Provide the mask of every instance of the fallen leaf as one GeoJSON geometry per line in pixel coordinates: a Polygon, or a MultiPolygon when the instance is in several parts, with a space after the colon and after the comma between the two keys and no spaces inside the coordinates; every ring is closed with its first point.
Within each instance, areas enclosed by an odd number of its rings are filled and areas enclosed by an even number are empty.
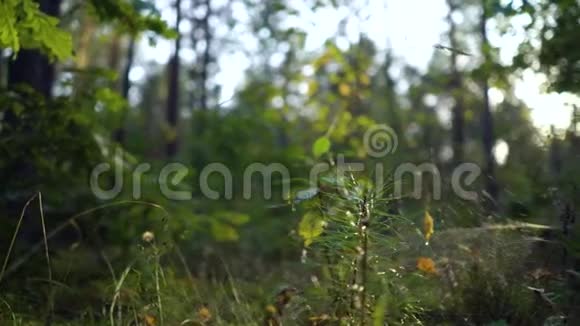
{"type": "Polygon", "coordinates": [[[428,274],[437,274],[437,272],[434,261],[430,258],[426,257],[419,257],[417,261],[417,269],[428,274]]]}
{"type": "Polygon", "coordinates": [[[149,326],[156,326],[157,324],[156,318],[153,315],[145,314],[143,318],[144,325],[149,326]]]}
{"type": "Polygon", "coordinates": [[[199,319],[203,322],[206,322],[212,319],[212,315],[210,311],[207,306],[208,305],[202,305],[198,310],[197,314],[198,314],[199,319]]]}
{"type": "Polygon", "coordinates": [[[428,211],[425,211],[425,213],[423,221],[423,230],[425,238],[427,242],[429,241],[434,232],[434,221],[432,217],[428,211]]]}

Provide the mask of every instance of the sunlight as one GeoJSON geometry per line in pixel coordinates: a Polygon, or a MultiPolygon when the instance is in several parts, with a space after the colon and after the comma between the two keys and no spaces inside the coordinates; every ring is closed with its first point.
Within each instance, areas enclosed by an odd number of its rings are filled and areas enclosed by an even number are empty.
{"type": "Polygon", "coordinates": [[[496,163],[501,166],[505,164],[507,161],[509,154],[509,147],[508,143],[504,140],[499,138],[493,148],[493,153],[496,163]]]}

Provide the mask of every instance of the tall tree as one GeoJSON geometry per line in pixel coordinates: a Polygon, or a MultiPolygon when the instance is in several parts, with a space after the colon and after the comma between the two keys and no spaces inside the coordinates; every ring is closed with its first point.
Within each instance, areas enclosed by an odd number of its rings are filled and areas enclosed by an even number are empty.
{"type": "Polygon", "coordinates": [[[177,36],[174,45],[174,52],[169,62],[168,81],[167,104],[166,116],[169,130],[167,137],[166,150],[167,157],[172,158],[177,154],[178,146],[178,130],[179,104],[179,94],[180,57],[179,59],[181,43],[181,34],[179,30],[179,26],[182,18],[181,11],[181,0],[175,0],[176,16],[176,27],[177,36]]]}
{"type": "Polygon", "coordinates": [[[5,64],[4,53],[4,49],[0,48],[0,87],[3,87],[4,85],[4,78],[5,64]]]}
{"type": "Polygon", "coordinates": [[[193,124],[194,134],[199,135],[202,133],[203,122],[199,120],[203,118],[204,113],[208,108],[209,91],[208,82],[210,77],[209,66],[213,60],[212,53],[212,44],[214,41],[214,36],[210,24],[210,19],[216,15],[212,7],[211,0],[194,0],[194,11],[203,12],[203,15],[200,17],[193,15],[192,20],[193,30],[191,34],[191,43],[196,55],[195,67],[191,68],[191,77],[194,83],[196,89],[192,94],[191,102],[194,109],[198,109],[202,114],[197,114],[193,124]]]}
{"type": "MultiPolygon", "coordinates": [[[[13,86],[19,84],[25,84],[47,97],[50,97],[55,77],[55,68],[47,56],[37,49],[21,49],[15,60],[10,61],[8,72],[8,85],[13,86]]],[[[60,7],[63,0],[38,0],[39,8],[45,14],[56,17],[60,16],[60,7]]]]}
{"type": "Polygon", "coordinates": [[[98,27],[94,18],[87,11],[83,11],[81,19],[79,20],[80,24],[80,27],[77,38],[78,38],[78,42],[76,46],[76,67],[80,69],[86,69],[90,64],[91,46],[94,40],[95,32],[98,27]]]}
{"type": "MultiPolygon", "coordinates": [[[[452,110],[452,133],[453,155],[453,159],[455,163],[459,163],[463,160],[464,152],[464,138],[465,140],[464,129],[465,122],[464,115],[464,107],[462,89],[463,82],[461,73],[458,67],[458,51],[450,51],[450,67],[451,71],[450,90],[455,101],[455,104],[452,110]]],[[[457,10],[458,6],[454,0],[447,0],[447,4],[449,9],[446,19],[449,25],[448,37],[451,49],[458,49],[459,47],[457,37],[457,25],[453,19],[453,15],[457,10]]]]}
{"type": "Polygon", "coordinates": [[[490,53],[490,45],[486,27],[489,15],[489,7],[490,2],[486,0],[481,0],[480,34],[481,40],[481,50],[483,61],[481,68],[481,86],[483,97],[483,103],[481,115],[481,122],[482,142],[485,162],[484,163],[485,189],[490,198],[487,207],[490,212],[497,210],[498,187],[495,176],[495,159],[493,154],[494,138],[494,134],[493,117],[491,109],[488,91],[489,91],[489,74],[491,62],[490,53]]]}
{"type": "Polygon", "coordinates": [[[380,92],[385,98],[388,108],[384,114],[384,117],[389,125],[394,129],[397,134],[401,134],[403,128],[399,111],[400,107],[397,96],[396,87],[396,81],[391,75],[390,69],[395,64],[395,60],[392,49],[391,50],[390,45],[385,54],[385,58],[382,69],[381,68],[384,85],[384,92],[380,92]]]}
{"type": "MultiPolygon", "coordinates": [[[[129,42],[127,46],[125,65],[123,71],[121,82],[121,96],[128,102],[129,91],[131,87],[131,82],[129,77],[131,68],[132,68],[134,61],[136,42],[136,37],[133,33],[130,37],[129,42]]],[[[125,108],[121,117],[120,125],[115,131],[113,136],[115,141],[121,144],[123,144],[125,140],[125,136],[126,132],[124,124],[126,119],[127,112],[127,108],[125,108]]]]}
{"type": "Polygon", "coordinates": [[[211,61],[211,53],[212,33],[210,27],[209,21],[212,14],[211,0],[205,0],[205,16],[200,20],[201,29],[203,30],[205,47],[204,47],[201,64],[200,81],[200,109],[204,111],[208,110],[208,91],[209,65],[211,61]]]}

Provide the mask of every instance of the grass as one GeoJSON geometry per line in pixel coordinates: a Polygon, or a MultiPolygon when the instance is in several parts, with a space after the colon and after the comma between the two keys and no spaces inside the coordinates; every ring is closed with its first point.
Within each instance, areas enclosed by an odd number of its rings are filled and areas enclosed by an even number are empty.
{"type": "MultiPolygon", "coordinates": [[[[306,259],[279,263],[266,269],[247,270],[251,265],[246,259],[216,252],[211,275],[202,276],[190,268],[191,264],[178,246],[158,244],[153,233],[143,235],[138,248],[129,255],[114,255],[115,247],[105,247],[100,253],[106,266],[96,263],[92,249],[82,244],[73,249],[57,251],[50,256],[49,241],[63,226],[47,232],[41,194],[37,194],[27,201],[22,210],[4,260],[0,276],[0,324],[5,325],[253,325],[472,325],[541,325],[545,319],[557,323],[565,313],[559,308],[562,301],[545,292],[543,297],[532,289],[544,285],[529,277],[533,267],[523,264],[533,253],[529,235],[541,226],[520,224],[461,229],[435,230],[428,244],[408,219],[381,221],[382,203],[367,192],[357,190],[348,197],[360,199],[345,202],[332,195],[310,208],[323,215],[327,222],[325,230],[306,250],[306,259]],[[43,238],[44,258],[48,274],[47,279],[36,279],[31,275],[6,274],[14,264],[36,266],[29,251],[37,252],[35,245],[22,257],[9,264],[25,213],[34,200],[38,201],[43,238]],[[417,267],[417,257],[427,257],[433,264],[431,268],[417,267]],[[554,299],[556,303],[549,303],[545,298],[554,299]]],[[[114,206],[106,205],[73,216],[67,223],[99,209],[114,206]]],[[[269,264],[256,256],[256,265],[269,264]]],[[[165,212],[164,208],[148,204],[165,212]]]]}

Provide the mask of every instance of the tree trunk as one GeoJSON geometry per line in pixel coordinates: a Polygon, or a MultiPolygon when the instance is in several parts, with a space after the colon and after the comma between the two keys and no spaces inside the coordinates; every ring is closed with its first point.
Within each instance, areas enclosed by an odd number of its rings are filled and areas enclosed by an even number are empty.
{"type": "Polygon", "coordinates": [[[2,48],[0,48],[0,88],[4,87],[4,68],[5,64],[4,53],[4,49],[2,48]]]}
{"type": "Polygon", "coordinates": [[[551,125],[550,129],[551,141],[549,151],[549,169],[552,174],[552,176],[555,180],[559,179],[562,168],[563,163],[561,149],[561,142],[557,135],[556,130],[554,125],[551,125]]]}
{"type": "Polygon", "coordinates": [[[191,127],[193,136],[197,141],[192,148],[192,161],[195,166],[200,166],[205,161],[205,155],[203,149],[203,141],[201,140],[205,132],[204,128],[208,117],[209,103],[210,94],[209,93],[208,82],[210,77],[209,66],[212,61],[212,53],[211,53],[213,37],[209,21],[213,14],[211,4],[211,0],[198,0],[194,2],[196,11],[201,8],[205,9],[205,15],[200,18],[193,18],[194,31],[192,33],[192,45],[196,53],[198,60],[196,60],[196,67],[192,69],[192,76],[196,89],[193,96],[193,110],[191,127]],[[201,40],[206,46],[202,49],[198,50],[198,45],[201,40]]]}
{"type": "MultiPolygon", "coordinates": [[[[20,84],[28,85],[46,97],[50,97],[55,77],[55,70],[54,65],[50,62],[49,58],[36,49],[23,49],[19,51],[16,59],[10,62],[8,76],[8,86],[14,86],[20,84]]],[[[62,0],[39,0],[40,11],[52,16],[58,17],[60,13],[60,7],[62,0]]]]}
{"type": "Polygon", "coordinates": [[[495,174],[495,160],[493,155],[494,135],[493,118],[491,110],[488,92],[489,88],[488,80],[490,59],[489,56],[489,43],[487,35],[486,25],[488,17],[488,1],[482,0],[482,11],[480,24],[481,42],[481,51],[483,56],[482,71],[482,77],[483,107],[481,118],[482,140],[485,161],[484,166],[485,189],[489,197],[487,209],[491,212],[497,211],[497,200],[499,191],[495,174]]]}
{"type": "Polygon", "coordinates": [[[201,23],[204,34],[205,47],[202,58],[203,58],[202,64],[201,75],[200,73],[201,84],[200,107],[203,112],[207,111],[208,107],[208,79],[209,74],[208,69],[211,59],[211,48],[212,34],[210,30],[209,22],[212,12],[210,0],[205,0],[206,10],[206,14],[202,20],[201,23]]]}
{"type": "Polygon", "coordinates": [[[167,107],[167,120],[169,129],[169,133],[166,146],[166,154],[168,158],[172,158],[177,154],[178,144],[178,130],[179,102],[179,78],[180,60],[179,56],[181,41],[181,36],[179,32],[179,26],[181,19],[181,0],[176,0],[175,4],[176,10],[176,28],[178,35],[175,41],[175,46],[174,53],[169,63],[169,72],[167,107]]]}
{"type": "MultiPolygon", "coordinates": [[[[127,49],[126,60],[121,82],[121,94],[124,99],[128,102],[128,97],[131,84],[129,76],[134,60],[136,41],[136,35],[131,35],[127,49]]],[[[125,127],[125,122],[128,108],[124,108],[121,118],[120,125],[114,132],[114,139],[118,144],[124,144],[126,132],[125,127]]]]}
{"type": "MultiPolygon", "coordinates": [[[[462,77],[458,67],[457,56],[457,51],[451,51],[450,62],[451,72],[452,76],[451,77],[450,90],[455,101],[455,105],[452,112],[452,131],[453,159],[455,164],[459,164],[463,161],[464,155],[464,114],[462,90],[462,77]]],[[[451,48],[455,49],[459,48],[456,37],[457,27],[452,18],[452,14],[457,10],[457,6],[453,0],[447,0],[449,11],[447,16],[447,20],[450,26],[449,35],[449,40],[451,48]]]]}
{"type": "Polygon", "coordinates": [[[90,64],[91,46],[93,38],[95,34],[96,25],[94,20],[88,12],[83,12],[82,24],[79,34],[78,48],[76,50],[76,60],[78,69],[83,69],[87,68],[90,64]]]}
{"type": "Polygon", "coordinates": [[[109,69],[114,70],[116,73],[119,70],[121,46],[121,37],[119,33],[115,33],[112,37],[111,42],[109,46],[109,50],[108,65],[109,69]]]}
{"type": "MultiPolygon", "coordinates": [[[[402,129],[403,129],[401,121],[399,114],[399,105],[397,101],[396,85],[395,81],[390,74],[390,69],[394,62],[392,50],[390,46],[385,56],[385,62],[383,71],[385,82],[386,93],[388,105],[387,118],[387,122],[389,126],[393,128],[397,135],[402,135],[402,129]]],[[[404,141],[404,137],[402,137],[401,141],[404,141]]]]}

